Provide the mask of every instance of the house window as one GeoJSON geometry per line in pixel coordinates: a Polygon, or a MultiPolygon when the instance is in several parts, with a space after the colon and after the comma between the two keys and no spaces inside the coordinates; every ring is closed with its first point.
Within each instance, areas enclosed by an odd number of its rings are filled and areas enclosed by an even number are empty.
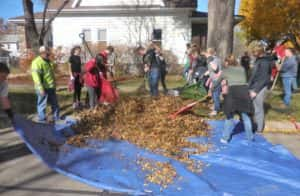
{"type": "Polygon", "coordinates": [[[91,41],[91,29],[83,29],[82,32],[83,34],[84,32],[85,38],[86,41],[91,41]]]}
{"type": "Polygon", "coordinates": [[[98,29],[98,41],[102,41],[106,42],[107,40],[107,30],[105,29],[98,29]]]}
{"type": "Polygon", "coordinates": [[[155,41],[161,41],[162,39],[162,29],[154,29],[152,35],[152,40],[155,41]]]}

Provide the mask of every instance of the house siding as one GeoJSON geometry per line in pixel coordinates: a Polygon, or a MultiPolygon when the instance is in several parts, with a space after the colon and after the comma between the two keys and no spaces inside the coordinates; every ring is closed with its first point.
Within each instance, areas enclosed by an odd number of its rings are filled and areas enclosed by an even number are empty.
{"type": "Polygon", "coordinates": [[[57,17],[54,21],[52,26],[53,30],[53,42],[54,46],[59,46],[70,47],[77,44],[81,44],[81,40],[79,36],[83,29],[92,29],[92,42],[97,43],[97,29],[107,29],[107,44],[116,45],[124,44],[135,47],[139,45],[139,43],[146,44],[151,38],[153,29],[162,29],[162,48],[166,50],[171,50],[178,58],[180,62],[183,57],[185,49],[185,44],[191,40],[191,23],[188,13],[180,13],[176,15],[138,16],[131,15],[115,16],[109,16],[69,17],[57,17]]]}

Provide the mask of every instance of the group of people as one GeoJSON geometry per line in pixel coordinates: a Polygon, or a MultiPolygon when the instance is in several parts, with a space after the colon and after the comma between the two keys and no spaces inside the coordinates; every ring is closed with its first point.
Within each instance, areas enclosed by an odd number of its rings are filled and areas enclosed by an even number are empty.
{"type": "MultiPolygon", "coordinates": [[[[239,63],[233,55],[228,56],[223,63],[217,55],[215,50],[210,48],[206,51],[202,52],[194,45],[187,45],[187,60],[184,71],[184,76],[188,83],[201,82],[213,100],[213,106],[210,116],[217,115],[222,109],[226,117],[224,130],[221,142],[226,144],[230,141],[234,126],[233,118],[235,114],[239,114],[244,125],[247,137],[250,141],[254,140],[254,132],[262,132],[264,128],[264,120],[265,114],[264,107],[264,103],[268,90],[271,86],[272,82],[276,82],[279,73],[282,79],[284,95],[283,103],[288,108],[291,103],[292,91],[297,89],[297,83],[298,63],[295,52],[292,48],[285,48],[282,52],[275,51],[271,54],[267,54],[263,46],[255,46],[252,52],[255,60],[251,62],[251,58],[246,52],[239,63]],[[221,97],[223,97],[223,107],[221,107],[221,97]]],[[[113,66],[114,62],[110,58],[114,52],[114,48],[110,46],[98,54],[84,65],[84,71],[82,70],[81,49],[78,45],[71,50],[71,54],[68,62],[70,78],[73,86],[73,108],[81,107],[81,90],[84,84],[87,89],[87,104],[90,108],[94,108],[100,103],[107,104],[115,102],[118,98],[118,93],[108,79],[108,75],[113,78],[113,66]]],[[[42,46],[39,50],[39,56],[34,59],[31,66],[32,76],[37,96],[37,104],[38,122],[47,122],[46,111],[47,103],[50,103],[54,122],[61,119],[59,106],[56,94],[55,66],[50,59],[51,52],[49,48],[42,46]]],[[[167,65],[162,53],[161,48],[152,43],[147,49],[143,47],[138,47],[136,51],[143,59],[143,64],[145,73],[148,77],[150,92],[150,96],[157,97],[159,94],[159,81],[161,81],[165,94],[168,90],[165,81],[167,70],[167,65]]],[[[6,80],[9,73],[8,67],[4,64],[0,62],[0,100],[7,115],[13,120],[13,114],[8,97],[8,89],[6,80]]]]}
{"type": "MultiPolygon", "coordinates": [[[[113,79],[114,75],[114,49],[112,46],[108,46],[105,50],[99,53],[85,64],[82,70],[81,49],[78,45],[72,48],[68,63],[69,63],[70,86],[73,91],[73,107],[76,108],[81,107],[81,91],[84,84],[87,90],[87,104],[91,109],[96,107],[98,103],[107,104],[115,102],[118,98],[118,93],[108,79],[108,76],[113,79]]],[[[37,95],[37,104],[38,122],[46,122],[46,111],[47,103],[50,103],[54,121],[60,120],[59,109],[56,93],[56,83],[54,73],[54,65],[50,59],[51,52],[49,48],[42,46],[39,50],[40,55],[33,60],[31,67],[32,75],[37,95]]],[[[152,43],[149,48],[140,47],[136,50],[138,54],[142,56],[144,69],[145,73],[148,77],[150,91],[150,95],[156,97],[159,95],[158,85],[160,79],[165,93],[167,93],[167,87],[165,82],[165,78],[167,73],[166,66],[166,62],[159,47],[152,43]]]]}
{"type": "Polygon", "coordinates": [[[248,140],[254,140],[254,132],[262,132],[264,128],[264,120],[265,116],[264,105],[264,101],[268,91],[280,75],[282,79],[284,98],[283,100],[285,108],[289,108],[291,103],[292,91],[297,89],[296,79],[298,70],[298,62],[296,58],[294,49],[290,48],[285,48],[282,57],[275,50],[270,54],[266,53],[265,48],[259,45],[253,48],[253,62],[251,62],[251,58],[246,52],[239,63],[233,55],[228,56],[223,63],[217,56],[215,50],[211,48],[204,52],[200,53],[197,46],[188,44],[186,53],[188,58],[187,58],[184,70],[184,76],[188,83],[201,82],[206,89],[208,94],[212,97],[213,105],[211,116],[217,115],[221,110],[221,96],[224,100],[223,105],[223,111],[226,117],[224,130],[221,142],[226,144],[230,141],[232,133],[234,129],[234,123],[233,118],[235,114],[239,114],[243,123],[248,140]],[[277,70],[274,75],[274,69],[277,70]]]}
{"type": "MultiPolygon", "coordinates": [[[[113,102],[118,98],[118,94],[108,79],[107,78],[109,74],[113,78],[113,69],[111,68],[113,65],[109,63],[108,58],[114,51],[113,47],[109,46],[103,51],[98,54],[84,65],[84,71],[82,70],[81,51],[80,46],[76,46],[71,50],[71,54],[68,61],[70,78],[73,88],[73,107],[77,108],[81,106],[81,91],[84,84],[87,89],[87,105],[91,108],[95,108],[99,102],[105,104],[113,102]]],[[[50,103],[53,117],[53,121],[61,120],[59,112],[59,106],[56,93],[56,85],[54,69],[55,69],[54,65],[50,59],[51,52],[49,48],[42,46],[39,50],[39,56],[34,59],[31,66],[32,76],[37,96],[37,104],[38,122],[47,122],[46,111],[47,103],[50,103]]]]}

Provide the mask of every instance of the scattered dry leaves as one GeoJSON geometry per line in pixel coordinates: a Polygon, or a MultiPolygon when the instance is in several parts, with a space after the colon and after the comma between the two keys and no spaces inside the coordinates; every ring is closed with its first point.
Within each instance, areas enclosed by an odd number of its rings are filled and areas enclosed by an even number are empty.
{"type": "MultiPolygon", "coordinates": [[[[100,106],[94,110],[84,111],[78,115],[80,120],[74,129],[78,134],[68,140],[68,143],[77,146],[86,146],[86,139],[92,139],[107,140],[111,138],[128,141],[133,144],[151,151],[179,161],[186,164],[189,169],[195,172],[202,171],[198,164],[188,158],[192,154],[198,154],[207,152],[209,148],[209,144],[198,144],[189,142],[186,138],[204,136],[209,137],[209,128],[205,120],[190,113],[189,114],[181,115],[173,119],[168,119],[168,115],[191,101],[185,101],[178,97],[162,97],[158,99],[135,97],[127,97],[121,99],[115,106],[100,106]],[[189,149],[188,151],[182,149],[189,149]]],[[[176,170],[168,163],[158,162],[154,163],[143,160],[137,160],[138,164],[146,171],[150,172],[147,178],[150,182],[158,184],[164,187],[171,183],[176,176],[176,170]]]]}

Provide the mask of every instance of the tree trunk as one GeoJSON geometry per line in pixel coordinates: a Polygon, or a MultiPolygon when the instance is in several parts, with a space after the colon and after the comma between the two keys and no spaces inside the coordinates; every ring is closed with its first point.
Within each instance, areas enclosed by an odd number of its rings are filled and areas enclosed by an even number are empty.
{"type": "Polygon", "coordinates": [[[37,52],[40,45],[39,42],[39,35],[37,31],[36,25],[34,19],[34,17],[33,4],[31,0],[23,0],[23,5],[25,21],[25,33],[26,43],[26,47],[31,49],[36,52],[37,52]]]}
{"type": "Polygon", "coordinates": [[[217,55],[221,57],[223,61],[227,56],[233,52],[233,48],[234,16],[235,0],[209,0],[208,5],[208,40],[207,44],[208,48],[212,48],[216,49],[217,55]]]}
{"type": "Polygon", "coordinates": [[[50,29],[53,21],[60,13],[63,9],[70,1],[71,0],[64,0],[59,8],[58,8],[56,13],[50,18],[48,18],[48,22],[47,23],[45,22],[46,18],[46,14],[48,6],[50,0],[46,0],[44,1],[45,5],[43,15],[43,21],[42,25],[41,32],[38,32],[37,29],[35,22],[34,15],[33,4],[32,0],[23,0],[23,5],[25,20],[25,28],[26,46],[27,48],[31,48],[33,51],[37,52],[40,46],[44,45],[45,37],[50,29]]]}

